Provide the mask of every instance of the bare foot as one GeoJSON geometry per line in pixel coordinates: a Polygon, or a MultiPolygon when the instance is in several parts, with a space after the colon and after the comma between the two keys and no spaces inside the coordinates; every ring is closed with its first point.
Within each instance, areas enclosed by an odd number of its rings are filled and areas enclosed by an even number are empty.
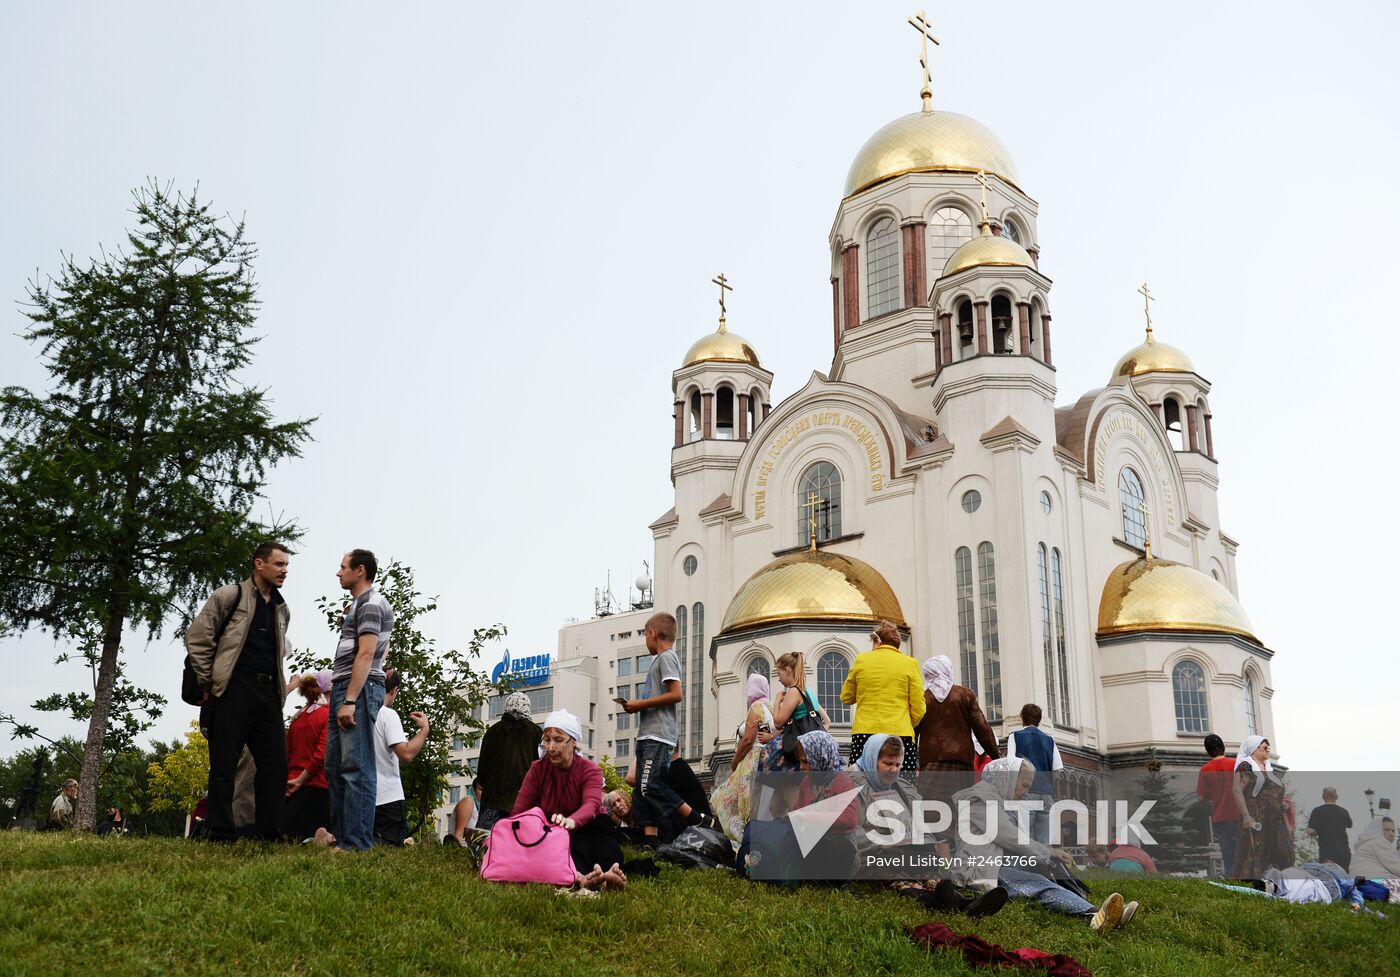
{"type": "Polygon", "coordinates": [[[595,864],[593,870],[586,874],[576,873],[576,882],[580,888],[591,889],[599,888],[603,883],[604,874],[600,866],[595,864]]]}
{"type": "Polygon", "coordinates": [[[627,885],[627,879],[619,864],[614,863],[612,867],[602,873],[602,886],[605,890],[616,891],[623,891],[627,885]]]}
{"type": "Polygon", "coordinates": [[[324,826],[317,829],[313,839],[314,842],[319,845],[330,848],[335,846],[337,839],[324,826]]]}

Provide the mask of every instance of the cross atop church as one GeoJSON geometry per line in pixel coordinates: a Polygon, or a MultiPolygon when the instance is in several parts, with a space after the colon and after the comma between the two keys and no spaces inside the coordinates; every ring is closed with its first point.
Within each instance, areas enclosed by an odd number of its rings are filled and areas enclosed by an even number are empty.
{"type": "Polygon", "coordinates": [[[720,331],[724,331],[725,327],[726,313],[726,291],[732,291],[733,287],[728,284],[725,274],[721,273],[711,280],[712,282],[720,287],[719,302],[721,310],[720,319],[720,331]]]}
{"type": "Polygon", "coordinates": [[[932,34],[931,26],[926,17],[925,13],[922,10],[906,21],[919,32],[921,45],[920,60],[923,77],[923,86],[920,93],[923,103],[923,112],[931,112],[931,75],[928,64],[927,42],[931,41],[936,45],[940,44],[939,39],[932,34]]]}
{"type": "Polygon", "coordinates": [[[975,179],[980,187],[981,225],[985,231],[990,225],[987,197],[987,192],[989,184],[985,171],[979,170],[975,179]]]}
{"type": "Polygon", "coordinates": [[[1144,551],[1144,560],[1152,560],[1151,548],[1150,525],[1149,519],[1150,515],[1150,511],[1144,498],[1137,508],[1142,515],[1143,521],[1144,551]]]}
{"type": "Polygon", "coordinates": [[[1138,290],[1144,297],[1144,312],[1146,320],[1146,326],[1148,341],[1152,341],[1152,322],[1150,314],[1150,302],[1156,299],[1151,295],[1147,283],[1144,282],[1138,290]]]}
{"type": "Polygon", "coordinates": [[[809,509],[808,522],[809,520],[810,552],[816,552],[818,540],[817,513],[819,508],[827,504],[827,499],[812,491],[807,502],[800,507],[809,509]]]}

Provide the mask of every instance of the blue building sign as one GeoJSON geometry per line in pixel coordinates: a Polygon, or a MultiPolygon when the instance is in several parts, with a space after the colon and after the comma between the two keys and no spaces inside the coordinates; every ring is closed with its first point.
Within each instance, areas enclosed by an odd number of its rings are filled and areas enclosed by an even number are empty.
{"type": "Polygon", "coordinates": [[[491,681],[496,683],[504,679],[518,686],[535,686],[544,684],[549,680],[551,656],[549,653],[512,658],[511,653],[506,649],[500,662],[495,665],[490,675],[491,681]]]}

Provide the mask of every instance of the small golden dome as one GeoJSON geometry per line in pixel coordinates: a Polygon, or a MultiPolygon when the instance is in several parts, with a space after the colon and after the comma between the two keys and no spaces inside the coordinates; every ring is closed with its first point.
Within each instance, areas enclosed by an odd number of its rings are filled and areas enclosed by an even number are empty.
{"type": "Polygon", "coordinates": [[[984,266],[1005,266],[1034,268],[1035,264],[1026,250],[1008,237],[984,233],[962,244],[948,259],[942,273],[942,277],[952,276],[973,267],[984,266]]]}
{"type": "Polygon", "coordinates": [[[1173,346],[1156,342],[1150,329],[1144,343],[1131,350],[1119,360],[1113,371],[1112,377],[1133,377],[1154,372],[1177,373],[1196,373],[1195,367],[1185,353],[1173,346]]]}
{"type": "Polygon", "coordinates": [[[857,621],[875,622],[886,619],[903,628],[905,622],[898,600],[887,582],[875,569],[858,559],[821,550],[814,552],[803,550],[776,559],[753,574],[736,593],[729,606],[719,633],[724,634],[770,623],[791,620],[857,621]]]}
{"type": "Polygon", "coordinates": [[[1097,635],[1101,637],[1153,631],[1230,634],[1260,645],[1249,618],[1233,594],[1209,574],[1173,561],[1153,558],[1126,562],[1114,569],[1105,583],[1099,609],[1097,635]]]}
{"type": "Polygon", "coordinates": [[[758,354],[746,340],[734,333],[728,332],[723,318],[721,318],[718,330],[714,333],[704,336],[689,348],[682,365],[682,369],[704,362],[743,362],[761,368],[758,354]]]}
{"type": "Polygon", "coordinates": [[[1016,167],[1005,147],[991,131],[973,119],[951,112],[929,111],[915,113],[896,119],[876,132],[859,151],[848,173],[844,193],[847,197],[883,181],[912,172],[988,172],[1016,186],[1019,182],[1016,167]]]}

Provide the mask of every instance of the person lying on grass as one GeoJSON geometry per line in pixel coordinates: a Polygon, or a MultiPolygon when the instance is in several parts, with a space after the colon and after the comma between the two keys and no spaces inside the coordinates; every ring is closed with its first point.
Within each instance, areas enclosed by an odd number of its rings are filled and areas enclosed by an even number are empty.
{"type": "Polygon", "coordinates": [[[968,806],[965,820],[960,816],[954,876],[979,888],[1005,887],[1011,899],[1033,900],[1051,911],[1084,918],[1095,932],[1104,933],[1129,922],[1138,910],[1137,902],[1125,903],[1120,893],[1111,893],[1097,909],[1073,888],[1082,886],[1068,871],[1073,865],[1072,857],[1062,849],[1048,847],[1035,841],[1012,818],[1005,802],[1025,798],[1032,784],[1036,769],[1022,758],[1003,758],[991,762],[983,769],[981,782],[954,795],[955,804],[968,806]],[[1026,869],[1009,865],[1024,858],[1026,869]],[[968,838],[988,838],[986,842],[971,843],[968,838]]]}

